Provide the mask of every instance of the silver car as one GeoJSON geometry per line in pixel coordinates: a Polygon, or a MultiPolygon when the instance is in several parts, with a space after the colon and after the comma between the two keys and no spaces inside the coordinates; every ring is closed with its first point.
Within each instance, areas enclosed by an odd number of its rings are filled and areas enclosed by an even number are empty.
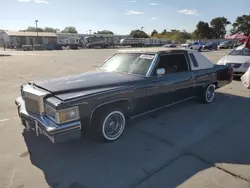
{"type": "Polygon", "coordinates": [[[239,75],[239,76],[244,74],[248,69],[250,65],[250,49],[244,47],[246,46],[242,45],[236,48],[227,55],[221,58],[217,63],[219,65],[232,65],[230,66],[234,69],[233,70],[234,75],[239,75]]]}

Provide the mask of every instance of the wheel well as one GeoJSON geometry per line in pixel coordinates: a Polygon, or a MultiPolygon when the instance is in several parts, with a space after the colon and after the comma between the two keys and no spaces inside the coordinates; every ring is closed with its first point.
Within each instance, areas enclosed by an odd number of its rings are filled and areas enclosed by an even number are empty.
{"type": "Polygon", "coordinates": [[[131,109],[130,101],[128,100],[119,100],[121,101],[117,101],[105,104],[95,108],[92,112],[91,114],[90,121],[90,126],[93,119],[97,114],[101,113],[101,112],[111,108],[118,108],[122,110],[123,110],[123,112],[126,118],[127,117],[129,116],[129,113],[131,109]]]}

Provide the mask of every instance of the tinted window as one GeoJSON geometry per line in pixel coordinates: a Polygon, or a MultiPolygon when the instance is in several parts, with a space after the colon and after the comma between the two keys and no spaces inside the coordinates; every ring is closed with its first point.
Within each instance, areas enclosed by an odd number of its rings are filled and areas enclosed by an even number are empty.
{"type": "Polygon", "coordinates": [[[160,60],[154,73],[156,74],[156,70],[160,68],[164,68],[165,70],[165,74],[175,73],[180,72],[185,72],[189,70],[185,55],[183,54],[172,54],[170,55],[164,55],[160,56],[160,60]]]}
{"type": "Polygon", "coordinates": [[[194,67],[198,67],[198,63],[197,63],[196,59],[193,54],[190,54],[190,56],[192,60],[194,67]]]}
{"type": "Polygon", "coordinates": [[[243,49],[239,48],[237,49],[236,47],[236,49],[229,53],[229,55],[239,55],[246,56],[250,56],[250,49],[246,48],[241,48],[243,49]]]}
{"type": "Polygon", "coordinates": [[[136,54],[128,53],[118,53],[105,62],[99,69],[102,69],[106,71],[114,71],[127,73],[134,74],[143,75],[145,76],[146,75],[151,64],[153,60],[154,56],[155,55],[146,54],[134,53],[136,54]]]}

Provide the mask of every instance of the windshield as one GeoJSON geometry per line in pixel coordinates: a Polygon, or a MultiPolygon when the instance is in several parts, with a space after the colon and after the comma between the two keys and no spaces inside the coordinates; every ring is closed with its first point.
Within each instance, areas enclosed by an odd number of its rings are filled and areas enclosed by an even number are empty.
{"type": "Polygon", "coordinates": [[[127,73],[141,75],[145,76],[146,75],[155,55],[153,54],[149,54],[131,53],[120,53],[116,54],[108,60],[100,67],[98,68],[107,71],[114,71],[127,73]]]}
{"type": "Polygon", "coordinates": [[[236,48],[236,49],[229,53],[229,55],[237,55],[246,56],[250,56],[250,49],[246,48],[239,47],[241,48],[236,48]]]}

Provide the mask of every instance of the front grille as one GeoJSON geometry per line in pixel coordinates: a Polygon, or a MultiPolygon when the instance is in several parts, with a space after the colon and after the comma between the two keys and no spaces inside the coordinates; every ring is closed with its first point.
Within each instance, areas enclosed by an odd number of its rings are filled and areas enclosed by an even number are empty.
{"type": "Polygon", "coordinates": [[[233,68],[238,68],[242,66],[242,64],[236,63],[227,63],[227,65],[229,65],[233,68]]]}
{"type": "Polygon", "coordinates": [[[29,113],[30,112],[39,114],[40,112],[39,102],[35,100],[27,98],[24,99],[25,103],[26,109],[29,113]]]}

